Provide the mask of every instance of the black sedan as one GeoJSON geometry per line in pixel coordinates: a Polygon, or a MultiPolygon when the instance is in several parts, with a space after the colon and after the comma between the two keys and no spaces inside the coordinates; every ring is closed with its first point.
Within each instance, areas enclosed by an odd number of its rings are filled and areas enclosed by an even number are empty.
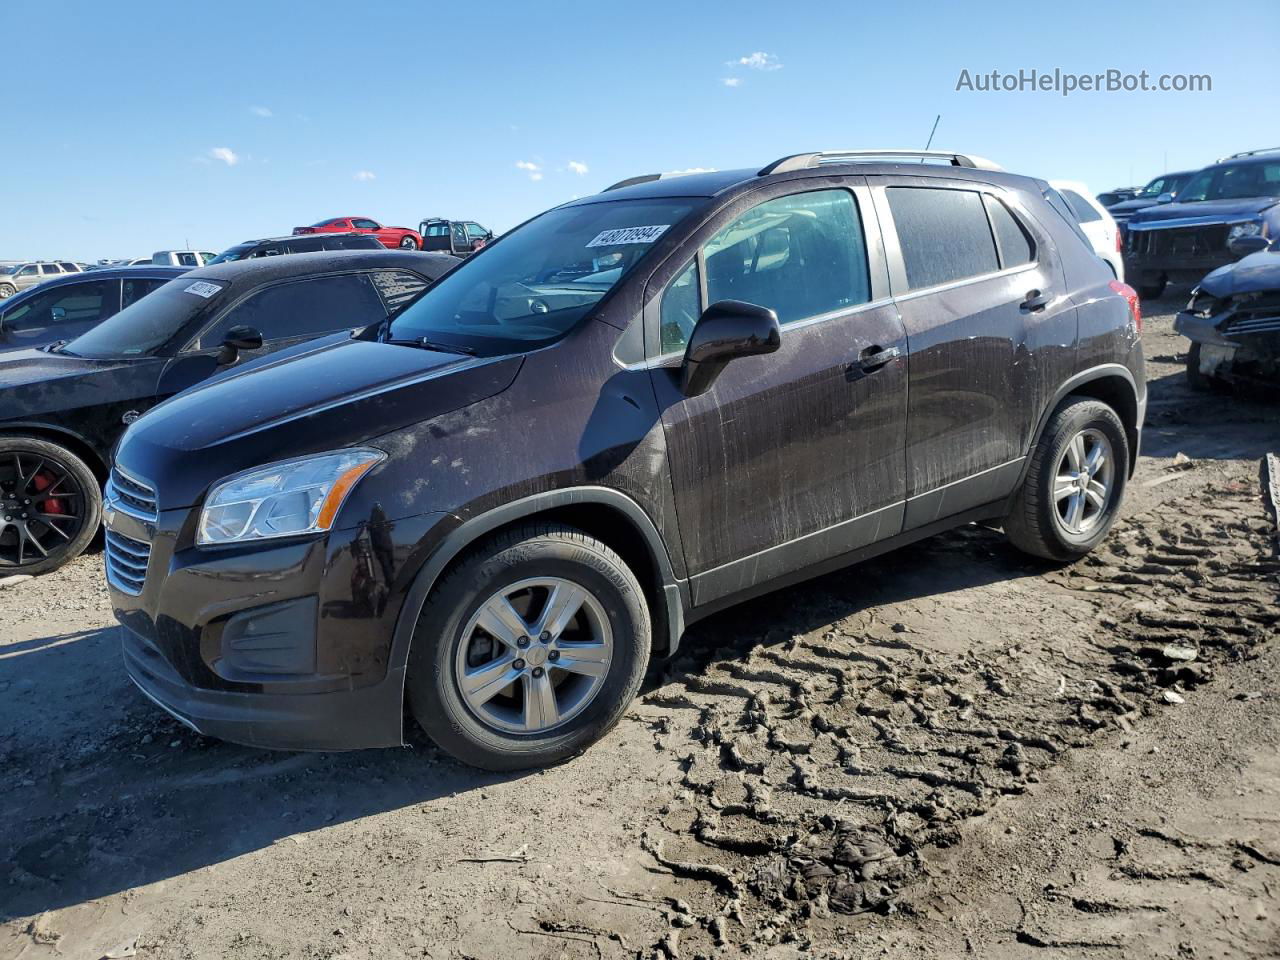
{"type": "MultiPolygon", "coordinates": [[[[458,262],[453,257],[383,250],[316,253],[308,256],[266,258],[199,268],[182,274],[75,339],[0,355],[0,575],[42,573],[57,568],[81,553],[98,529],[102,516],[102,487],[107,478],[112,451],[126,426],[157,403],[218,373],[258,357],[327,334],[343,335],[387,320],[458,262]]],[[[131,492],[145,498],[145,489],[131,492]]]]}

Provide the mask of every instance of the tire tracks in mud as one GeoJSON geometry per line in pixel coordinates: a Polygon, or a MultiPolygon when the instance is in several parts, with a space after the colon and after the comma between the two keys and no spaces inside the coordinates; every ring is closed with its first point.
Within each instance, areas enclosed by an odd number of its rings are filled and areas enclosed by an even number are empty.
{"type": "MultiPolygon", "coordinates": [[[[1121,521],[1095,553],[1071,566],[1040,573],[1045,591],[1062,591],[1093,604],[1097,623],[1086,641],[1063,644],[1050,635],[1016,639],[1008,648],[960,652],[931,647],[929,634],[884,621],[916,603],[908,600],[864,607],[817,630],[744,635],[723,647],[684,652],[645,699],[639,715],[653,727],[655,746],[673,756],[684,791],[646,835],[644,847],[686,878],[702,878],[724,897],[707,927],[723,942],[726,916],[739,919],[737,940],[767,943],[801,936],[808,918],[892,910],[900,894],[921,876],[929,850],[960,843],[959,823],[1025,791],[1046,767],[1110,728],[1131,729],[1147,711],[1162,709],[1213,679],[1216,663],[1250,657],[1252,649],[1280,634],[1280,563],[1273,555],[1272,527],[1254,486],[1236,483],[1177,499],[1121,521]]],[[[968,562],[991,562],[997,533],[971,526],[929,541],[928,552],[968,562]]]]}

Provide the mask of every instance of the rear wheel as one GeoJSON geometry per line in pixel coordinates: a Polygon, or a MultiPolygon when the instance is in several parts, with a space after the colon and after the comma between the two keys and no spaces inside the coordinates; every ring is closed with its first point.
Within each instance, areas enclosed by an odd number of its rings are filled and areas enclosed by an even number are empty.
{"type": "Polygon", "coordinates": [[[93,538],[101,522],[101,493],[97,480],[84,462],[72,452],[53,443],[32,437],[0,437],[0,574],[40,574],[54,570],[78,556],[93,538]]]}
{"type": "Polygon", "coordinates": [[[412,250],[418,250],[418,244],[412,236],[403,236],[399,245],[401,249],[412,250]]]}
{"type": "Polygon", "coordinates": [[[484,542],[457,564],[434,589],[421,613],[413,640],[407,684],[410,707],[417,721],[437,744],[464,762],[490,770],[514,770],[556,763],[577,754],[606,734],[616,724],[638,690],[646,668],[651,641],[650,619],[643,592],[633,573],[610,547],[578,530],[560,524],[519,527],[484,542]]]}
{"type": "Polygon", "coordinates": [[[1100,401],[1082,397],[1063,403],[1052,416],[1034,452],[1024,482],[1004,523],[1006,534],[1016,547],[1035,556],[1062,561],[1074,560],[1088,553],[1105,537],[1117,516],[1129,471],[1129,445],[1123,426],[1114,409],[1100,401]]]}

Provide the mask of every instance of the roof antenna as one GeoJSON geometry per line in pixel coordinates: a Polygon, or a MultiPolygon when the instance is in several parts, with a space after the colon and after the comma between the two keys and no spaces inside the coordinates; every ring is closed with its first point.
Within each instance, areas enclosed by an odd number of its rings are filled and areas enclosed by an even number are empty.
{"type": "MultiPolygon", "coordinates": [[[[926,144],[925,148],[926,152],[930,147],[937,128],[940,121],[941,116],[939,113],[936,117],[926,144]]],[[[919,162],[923,164],[925,161],[923,156],[919,162]]]]}

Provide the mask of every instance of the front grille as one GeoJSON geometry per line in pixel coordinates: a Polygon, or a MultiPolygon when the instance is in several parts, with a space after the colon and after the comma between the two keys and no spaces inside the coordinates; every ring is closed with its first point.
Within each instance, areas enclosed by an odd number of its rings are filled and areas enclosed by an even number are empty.
{"type": "Polygon", "coordinates": [[[145,581],[151,548],[150,544],[127,537],[108,529],[105,536],[105,551],[107,576],[110,584],[120,591],[135,596],[141,593],[145,581]]]}
{"type": "Polygon", "coordinates": [[[111,471],[107,496],[114,501],[118,509],[143,520],[154,521],[158,518],[158,500],[154,488],[117,468],[111,471]]]}
{"type": "Polygon", "coordinates": [[[1209,225],[1177,228],[1161,228],[1145,230],[1127,229],[1128,253],[1140,256],[1161,257],[1188,257],[1221,254],[1225,251],[1228,227],[1224,224],[1209,225]]]}

